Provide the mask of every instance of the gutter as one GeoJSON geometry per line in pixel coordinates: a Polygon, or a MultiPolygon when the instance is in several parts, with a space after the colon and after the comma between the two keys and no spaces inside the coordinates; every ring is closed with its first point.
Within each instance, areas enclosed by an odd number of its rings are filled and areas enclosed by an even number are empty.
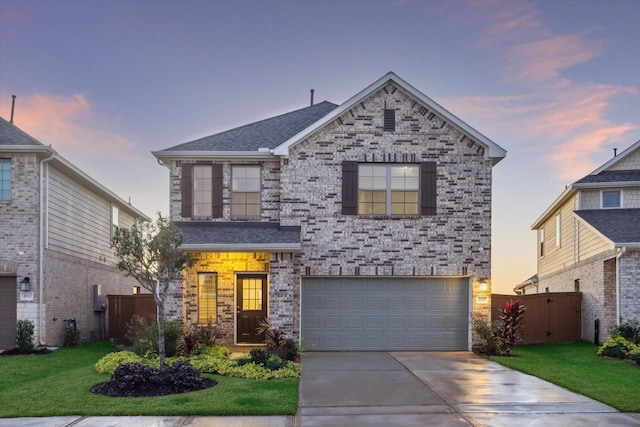
{"type": "MultiPolygon", "coordinates": [[[[44,264],[44,247],[45,241],[44,237],[45,221],[44,196],[44,189],[45,185],[44,178],[45,163],[56,158],[56,152],[51,149],[52,151],[51,155],[47,158],[41,159],[39,167],[40,171],[39,182],[39,247],[38,285],[39,287],[38,310],[38,341],[41,346],[45,345],[42,339],[43,325],[43,292],[44,282],[43,278],[44,264]]],[[[47,167],[46,186],[48,192],[48,169],[47,167]]]]}
{"type": "Polygon", "coordinates": [[[626,253],[626,246],[623,246],[620,251],[615,257],[616,261],[616,325],[620,327],[620,266],[619,261],[622,256],[626,253]]]}
{"type": "Polygon", "coordinates": [[[300,243],[277,243],[271,244],[249,243],[245,243],[243,244],[185,244],[181,245],[182,249],[190,251],[209,251],[232,252],[282,252],[294,252],[302,250],[300,243]]]}

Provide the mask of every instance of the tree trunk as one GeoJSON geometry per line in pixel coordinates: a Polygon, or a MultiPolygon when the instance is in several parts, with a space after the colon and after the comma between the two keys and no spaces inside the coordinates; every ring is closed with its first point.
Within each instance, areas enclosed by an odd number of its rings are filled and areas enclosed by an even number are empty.
{"type": "Polygon", "coordinates": [[[157,313],[158,335],[158,345],[159,365],[160,371],[164,371],[166,368],[165,341],[165,329],[164,306],[164,302],[163,298],[160,298],[156,292],[155,296],[157,307],[157,313]]]}

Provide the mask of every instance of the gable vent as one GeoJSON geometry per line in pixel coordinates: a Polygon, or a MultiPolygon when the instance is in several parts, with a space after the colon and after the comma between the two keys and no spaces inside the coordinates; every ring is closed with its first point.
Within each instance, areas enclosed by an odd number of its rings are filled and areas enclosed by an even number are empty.
{"type": "Polygon", "coordinates": [[[386,131],[395,131],[395,110],[391,109],[385,109],[384,112],[384,117],[383,130],[386,131]]]}

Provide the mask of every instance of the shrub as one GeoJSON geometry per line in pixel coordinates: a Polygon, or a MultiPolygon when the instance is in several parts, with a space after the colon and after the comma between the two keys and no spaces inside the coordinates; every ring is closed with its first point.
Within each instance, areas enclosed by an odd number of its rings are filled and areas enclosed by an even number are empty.
{"type": "Polygon", "coordinates": [[[29,320],[18,320],[16,326],[16,341],[18,350],[22,353],[29,353],[33,351],[34,347],[33,339],[34,333],[34,323],[29,320]]]}
{"type": "Polygon", "coordinates": [[[636,347],[628,352],[627,357],[631,360],[638,365],[640,365],[640,346],[636,346],[636,347]]]}
{"type": "MultiPolygon", "coordinates": [[[[165,340],[165,353],[166,357],[170,357],[175,356],[178,352],[178,344],[182,334],[182,322],[169,320],[164,323],[165,328],[165,332],[164,336],[165,340]]],[[[157,322],[154,322],[150,329],[149,335],[149,339],[152,344],[151,350],[157,353],[158,347],[158,327],[157,322]]]]}
{"type": "Polygon", "coordinates": [[[508,355],[511,351],[511,347],[522,342],[521,334],[522,320],[522,315],[526,309],[519,298],[515,301],[511,300],[505,302],[504,307],[500,309],[502,325],[498,331],[498,335],[504,346],[508,355]]]}
{"type": "Polygon", "coordinates": [[[480,345],[480,352],[489,355],[502,355],[502,342],[498,335],[498,331],[500,328],[500,324],[496,322],[492,327],[486,317],[480,314],[474,312],[472,318],[472,326],[477,335],[481,338],[482,342],[480,345]]]}
{"type": "Polygon", "coordinates": [[[630,352],[631,352],[638,347],[635,344],[629,341],[619,334],[615,333],[598,349],[597,356],[605,356],[625,359],[630,352]]]}
{"type": "Polygon", "coordinates": [[[267,349],[279,356],[282,360],[289,361],[298,361],[300,356],[301,351],[297,341],[292,338],[287,338],[283,332],[277,329],[271,329],[266,331],[266,343],[267,349]]]}
{"type": "Polygon", "coordinates": [[[137,362],[142,362],[143,358],[136,354],[130,351],[120,351],[116,352],[113,352],[106,355],[97,362],[94,366],[95,370],[99,373],[112,375],[115,371],[121,364],[137,362]]]}
{"type": "Polygon", "coordinates": [[[220,335],[216,326],[209,321],[206,326],[194,326],[191,331],[183,331],[178,346],[178,353],[187,357],[193,354],[198,354],[206,348],[215,347],[217,339],[220,335]]]}
{"type": "Polygon", "coordinates": [[[76,327],[76,322],[74,317],[70,319],[65,319],[64,321],[65,335],[64,333],[63,346],[66,347],[74,347],[79,344],[80,336],[80,331],[76,327]]]}
{"type": "Polygon", "coordinates": [[[153,343],[150,339],[151,329],[153,322],[153,318],[145,318],[135,314],[126,325],[126,329],[125,339],[131,346],[132,351],[142,356],[153,350],[153,343]]]}
{"type": "Polygon", "coordinates": [[[640,345],[640,326],[639,322],[635,320],[631,320],[623,322],[621,317],[620,320],[620,324],[610,330],[610,335],[619,335],[631,342],[637,345],[640,345]]]}

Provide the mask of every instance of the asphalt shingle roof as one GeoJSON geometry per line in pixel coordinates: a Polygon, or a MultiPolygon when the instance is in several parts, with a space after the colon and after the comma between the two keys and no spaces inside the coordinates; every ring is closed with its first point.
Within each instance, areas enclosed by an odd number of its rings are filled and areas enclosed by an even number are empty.
{"type": "Polygon", "coordinates": [[[577,215],[592,226],[609,239],[615,243],[640,243],[640,208],[634,209],[610,209],[582,210],[574,211],[577,215]]]}
{"type": "Polygon", "coordinates": [[[175,223],[184,235],[183,245],[244,245],[251,244],[260,245],[299,244],[301,231],[300,226],[282,226],[278,223],[264,222],[223,222],[187,221],[175,223]]]}
{"type": "Polygon", "coordinates": [[[166,152],[183,151],[256,151],[260,148],[274,148],[317,121],[338,106],[325,100],[324,101],[308,107],[253,123],[171,147],[162,151],[166,152]]]}
{"type": "Polygon", "coordinates": [[[640,181],[640,170],[616,170],[612,171],[603,171],[596,175],[588,175],[580,180],[576,181],[576,184],[593,183],[614,183],[621,182],[640,181]]]}
{"type": "Polygon", "coordinates": [[[0,145],[25,145],[42,146],[44,145],[11,123],[0,117],[0,145]]]}

